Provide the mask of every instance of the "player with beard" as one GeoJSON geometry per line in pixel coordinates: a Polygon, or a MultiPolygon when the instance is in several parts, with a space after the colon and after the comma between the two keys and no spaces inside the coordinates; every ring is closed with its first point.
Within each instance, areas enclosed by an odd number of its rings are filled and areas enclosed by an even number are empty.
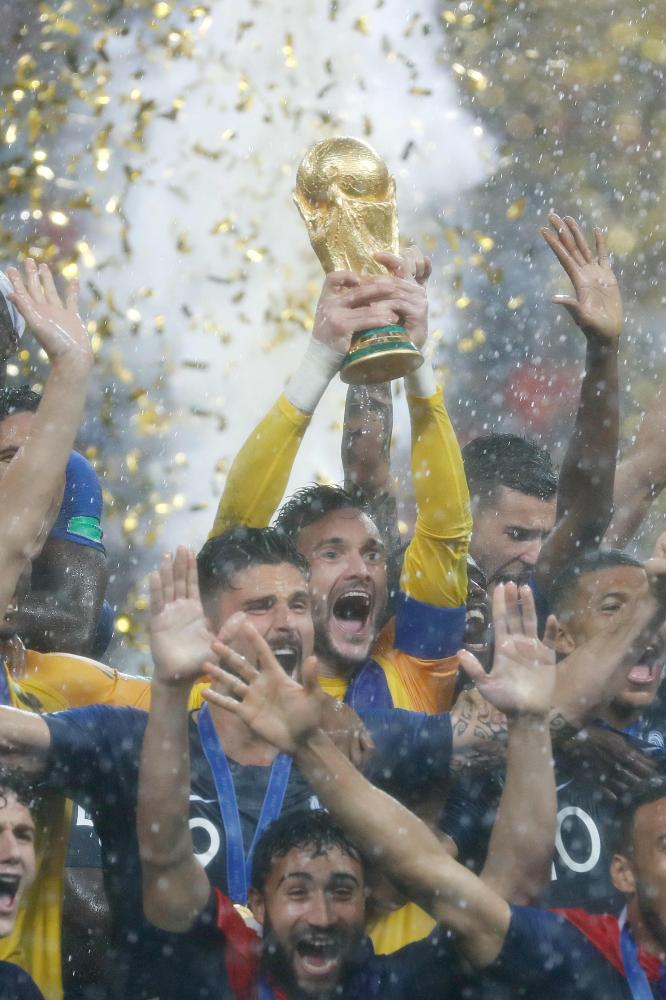
{"type": "Polygon", "coordinates": [[[617,281],[611,269],[605,235],[595,228],[596,256],[591,250],[575,219],[550,213],[551,228],[540,231],[573,284],[575,296],[555,295],[552,301],[565,307],[586,338],[586,361],[576,420],[558,478],[546,448],[513,434],[493,434],[470,441],[462,451],[470,490],[475,523],[469,551],[485,574],[490,588],[504,580],[528,581],[535,591],[541,623],[545,622],[549,589],[556,577],[580,553],[598,548],[611,519],[619,424],[618,351],[623,322],[623,308],[617,281]]]}
{"type": "MultiPolygon", "coordinates": [[[[255,918],[266,929],[262,946],[254,932],[243,925],[223,893],[212,892],[206,873],[197,865],[185,813],[189,768],[184,727],[187,665],[166,652],[159,660],[160,704],[154,699],[142,757],[138,826],[143,862],[144,903],[148,917],[166,929],[211,935],[210,920],[223,941],[228,979],[236,997],[278,997],[402,998],[412,992],[422,998],[445,996],[453,980],[454,944],[438,931],[430,938],[387,956],[375,956],[368,941],[362,942],[365,882],[358,854],[323,817],[305,822],[303,830],[270,829],[255,856],[250,903],[255,918]]],[[[516,722],[509,739],[509,769],[502,817],[493,846],[509,865],[508,852],[519,856],[522,870],[547,868],[554,820],[554,802],[548,731],[539,714],[551,705],[555,654],[536,639],[536,615],[526,587],[522,616],[516,588],[510,584],[505,601],[502,587],[496,597],[495,622],[501,642],[490,676],[477,675],[485,697],[505,711],[516,705],[516,722]],[[514,825],[515,806],[522,795],[530,795],[531,815],[514,825]]],[[[316,776],[318,751],[305,746],[319,724],[321,695],[313,656],[303,665],[304,688],[285,674],[266,643],[246,619],[231,621],[211,649],[236,676],[206,663],[214,685],[204,694],[208,703],[236,715],[257,734],[301,762],[319,792],[328,792],[327,750],[322,759],[327,781],[316,776]],[[230,648],[241,640],[245,656],[230,648]]],[[[366,835],[363,846],[368,858],[383,860],[366,835]]],[[[343,790],[353,783],[334,757],[343,790]]],[[[366,811],[358,794],[347,801],[360,814],[366,811]]],[[[400,837],[401,822],[396,823],[388,835],[400,837]]]]}
{"type": "MultiPolygon", "coordinates": [[[[383,537],[357,496],[336,487],[309,487],[296,493],[281,509],[276,523],[292,538],[309,563],[316,647],[321,663],[321,685],[328,694],[344,699],[354,707],[392,707],[431,712],[446,711],[451,704],[458,664],[455,654],[463,639],[467,585],[466,555],[471,528],[469,500],[458,444],[429,362],[404,380],[412,428],[412,475],[418,510],[415,534],[404,555],[395,617],[376,638],[387,596],[386,558],[383,537]]],[[[282,496],[298,447],[320,397],[342,364],[355,331],[389,322],[401,322],[416,346],[423,349],[427,336],[427,301],[424,286],[430,272],[430,262],[414,248],[403,258],[381,253],[377,258],[391,273],[388,277],[359,277],[343,271],[328,274],[317,309],[312,338],[302,363],[277,403],[249,437],[231,468],[210,537],[236,524],[261,525],[269,522],[282,496]]]]}
{"type": "MultiPolygon", "coordinates": [[[[453,936],[456,949],[490,989],[507,986],[526,1000],[642,1000],[662,996],[666,972],[666,880],[664,860],[666,837],[666,782],[646,782],[622,812],[620,834],[611,865],[612,881],[625,898],[626,911],[620,918],[577,910],[547,910],[508,904],[488,883],[454,861],[426,825],[394,800],[369,785],[317,728],[316,679],[312,663],[305,669],[303,689],[286,676],[263,643],[255,639],[252,661],[218,645],[217,651],[227,670],[207,668],[216,685],[206,696],[244,718],[256,733],[293,755],[334,818],[362,850],[377,859],[410,896],[418,899],[453,936]]],[[[461,653],[462,662],[481,690],[508,716],[511,735],[504,800],[512,799],[510,812],[503,807],[495,828],[493,849],[497,849],[497,831],[510,819],[513,835],[501,844],[510,863],[534,861],[540,849],[546,859],[552,844],[555,795],[547,722],[555,678],[554,660],[547,661],[532,640],[524,643],[536,625],[533,605],[524,587],[522,613],[509,612],[509,583],[506,626],[496,618],[497,641],[494,666],[489,676],[470,654],[461,653]],[[543,823],[531,830],[532,844],[519,843],[538,809],[543,823]],[[493,675],[500,663],[511,668],[512,684],[501,669],[493,689],[493,675]]],[[[439,954],[430,957],[440,976],[433,986],[419,960],[421,944],[405,950],[415,956],[413,972],[396,969],[391,984],[399,996],[440,997],[471,995],[438,966],[439,954]]],[[[170,920],[169,884],[154,873],[144,887],[148,907],[165,906],[164,920],[170,920]]],[[[333,960],[324,937],[314,949],[309,942],[302,955],[311,969],[326,971],[333,960]]],[[[185,874],[199,881],[194,896],[204,901],[209,888],[194,870],[190,852],[183,849],[177,887],[185,874]]],[[[216,918],[218,933],[228,941],[230,926],[228,908],[218,895],[208,906],[216,918]]],[[[365,993],[352,982],[349,997],[373,996],[366,985],[365,993]]],[[[665,565],[653,565],[652,580],[663,580],[665,565]]],[[[392,997],[388,982],[374,996],[392,997]]],[[[159,842],[159,824],[153,824],[153,837],[159,842]]],[[[175,912],[181,909],[184,898],[179,894],[175,912]]],[[[337,992],[346,997],[345,982],[337,992]]]]}
{"type": "MultiPolygon", "coordinates": [[[[551,881],[539,901],[550,907],[582,906],[589,912],[620,912],[622,899],[609,875],[619,811],[618,801],[607,789],[615,786],[614,767],[619,767],[629,785],[654,772],[666,773],[663,719],[650,717],[662,676],[665,652],[663,625],[666,609],[663,605],[654,627],[635,648],[634,660],[620,689],[598,714],[599,724],[589,726],[583,738],[555,751],[558,804],[558,826],[551,881]]],[[[588,553],[571,563],[554,583],[551,600],[559,624],[555,644],[560,660],[596,638],[606,636],[609,651],[617,644],[612,628],[645,598],[646,574],[643,564],[624,553],[612,550],[588,553]]],[[[478,870],[483,862],[501,788],[501,773],[464,779],[449,797],[442,829],[454,842],[457,856],[478,870]]],[[[662,536],[655,551],[655,559],[663,560],[666,553],[666,536],[662,536]]]]}
{"type": "MultiPolygon", "coordinates": [[[[80,801],[91,813],[101,842],[106,891],[113,923],[107,980],[110,995],[121,997],[206,997],[220,976],[218,957],[184,938],[173,939],[146,925],[142,915],[139,864],[135,822],[139,762],[147,715],[137,709],[97,705],[39,716],[0,708],[0,758],[9,766],[19,767],[41,778],[45,786],[80,801]]],[[[300,670],[302,658],[312,653],[313,635],[306,563],[284,534],[273,529],[239,529],[208,542],[198,557],[206,615],[199,599],[182,600],[184,578],[198,595],[195,558],[180,548],[175,559],[166,558],[153,585],[152,643],[157,679],[162,658],[185,657],[190,667],[184,690],[176,691],[179,707],[199,708],[201,663],[210,653],[213,631],[239,612],[253,621],[287,669],[300,670]]],[[[242,906],[246,901],[247,886],[236,881],[245,868],[239,860],[271,815],[311,809],[314,795],[300,775],[265,742],[257,741],[244,723],[220,709],[184,718],[192,762],[189,817],[198,855],[213,881],[242,906]],[[226,803],[236,799],[241,835],[225,811],[226,803]]],[[[418,796],[423,783],[445,782],[451,752],[452,730],[450,717],[391,712],[366,720],[376,747],[368,766],[369,775],[418,796]]],[[[328,725],[352,756],[362,725],[353,711],[319,692],[327,711],[328,725]]],[[[153,680],[148,691],[159,715],[167,711],[170,688],[153,680]]]]}

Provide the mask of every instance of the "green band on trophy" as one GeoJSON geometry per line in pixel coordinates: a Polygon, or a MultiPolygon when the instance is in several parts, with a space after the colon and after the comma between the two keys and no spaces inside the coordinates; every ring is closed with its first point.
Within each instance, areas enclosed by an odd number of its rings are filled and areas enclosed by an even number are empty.
{"type": "Polygon", "coordinates": [[[361,331],[352,338],[352,344],[341,369],[340,378],[344,383],[359,384],[370,384],[392,380],[416,370],[424,362],[420,352],[410,340],[403,327],[396,325],[384,327],[361,331]]]}

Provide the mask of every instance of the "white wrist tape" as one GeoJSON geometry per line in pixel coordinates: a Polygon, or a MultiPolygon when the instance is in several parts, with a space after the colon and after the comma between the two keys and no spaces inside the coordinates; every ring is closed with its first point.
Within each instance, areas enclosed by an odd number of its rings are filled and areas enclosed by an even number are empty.
{"type": "Polygon", "coordinates": [[[436,393],[438,386],[431,363],[429,358],[425,358],[423,364],[414,372],[408,375],[404,379],[405,391],[410,395],[421,397],[430,397],[436,393]]]}
{"type": "Polygon", "coordinates": [[[330,382],[342,365],[345,355],[336,352],[321,342],[311,339],[299,366],[291,377],[285,391],[288,399],[297,409],[309,414],[313,413],[330,382]]]}
{"type": "Polygon", "coordinates": [[[13,287],[7,276],[0,270],[0,292],[4,299],[14,333],[19,340],[23,334],[26,326],[25,321],[12,302],[7,299],[7,295],[13,293],[13,287]]]}

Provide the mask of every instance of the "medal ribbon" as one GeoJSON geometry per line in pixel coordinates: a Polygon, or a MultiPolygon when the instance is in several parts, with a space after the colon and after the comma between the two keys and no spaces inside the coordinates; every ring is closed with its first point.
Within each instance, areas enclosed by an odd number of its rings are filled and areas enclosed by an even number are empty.
{"type": "Polygon", "coordinates": [[[646,974],[640,964],[638,957],[638,949],[626,920],[626,910],[620,918],[620,925],[621,929],[620,938],[621,953],[626,977],[632,996],[634,1000],[654,1000],[654,995],[646,974]]]}
{"type": "Polygon", "coordinates": [[[12,704],[9,678],[7,669],[3,659],[0,656],[0,705],[11,706],[12,704]]]}
{"type": "Polygon", "coordinates": [[[290,776],[292,761],[291,757],[281,753],[274,760],[259,819],[247,857],[244,848],[242,829],[233,779],[226,756],[221,746],[207,704],[199,711],[198,722],[201,744],[213,776],[226,837],[226,856],[227,894],[233,903],[247,904],[253,855],[258,841],[265,828],[280,815],[290,776]]]}

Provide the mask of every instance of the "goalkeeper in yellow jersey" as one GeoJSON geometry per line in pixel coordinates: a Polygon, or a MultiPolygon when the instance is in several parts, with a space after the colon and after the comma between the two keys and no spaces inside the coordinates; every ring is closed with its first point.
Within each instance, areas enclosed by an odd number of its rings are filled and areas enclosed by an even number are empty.
{"type": "MultiPolygon", "coordinates": [[[[324,691],[357,709],[390,707],[434,713],[450,709],[458,670],[457,650],[463,645],[467,583],[467,552],[472,527],[469,496],[459,447],[428,359],[418,371],[404,379],[412,431],[412,476],[418,511],[415,533],[404,554],[393,616],[383,625],[387,598],[387,553],[397,546],[389,531],[378,527],[387,506],[386,498],[378,505],[380,518],[362,501],[353,481],[348,490],[327,486],[310,486],[298,492],[281,507],[276,523],[288,533],[310,564],[310,587],[320,681],[324,691]]],[[[299,447],[316,406],[342,364],[354,332],[401,322],[414,344],[422,350],[427,340],[427,301],[425,286],[432,267],[415,247],[401,257],[380,253],[377,258],[391,272],[388,276],[362,278],[349,272],[332,272],[326,277],[316,313],[313,332],[302,362],[274,406],[252,432],[232,465],[210,538],[238,525],[261,527],[269,523],[282,498],[299,447]]],[[[410,903],[378,921],[371,933],[378,953],[389,952],[428,934],[433,920],[410,903]]],[[[388,485],[388,438],[371,464],[363,454],[363,426],[355,457],[385,480],[360,483],[380,497],[388,485]]],[[[390,390],[372,389],[375,410],[390,401],[390,390]]],[[[353,398],[346,414],[352,436],[359,427],[353,398]]]]}
{"type": "MultiPolygon", "coordinates": [[[[456,652],[463,643],[467,581],[467,550],[472,526],[468,493],[458,444],[429,361],[404,380],[412,430],[412,475],[418,510],[415,533],[404,555],[394,615],[377,635],[387,598],[386,540],[356,491],[313,485],[297,492],[279,511],[276,522],[291,536],[310,563],[316,647],[324,689],[355,707],[392,707],[432,712],[449,709],[457,671],[456,652]]],[[[390,275],[362,278],[349,272],[331,272],[326,278],[317,309],[312,337],[299,367],[271,411],[251,433],[232,466],[210,537],[239,524],[256,527],[268,524],[281,499],[300,443],[320,397],[340,368],[354,331],[401,322],[415,345],[422,349],[427,340],[427,299],[425,289],[431,263],[413,248],[403,257],[380,253],[377,259],[391,271],[390,275]]]]}

